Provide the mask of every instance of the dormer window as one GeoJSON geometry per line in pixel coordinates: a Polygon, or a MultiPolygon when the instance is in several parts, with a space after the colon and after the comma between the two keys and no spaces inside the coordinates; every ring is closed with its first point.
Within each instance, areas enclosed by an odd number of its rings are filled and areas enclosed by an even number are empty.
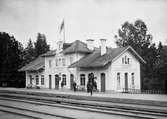
{"type": "Polygon", "coordinates": [[[62,58],[62,65],[65,66],[66,65],[66,61],[65,58],[62,58]]]}
{"type": "Polygon", "coordinates": [[[59,44],[59,50],[61,50],[61,44],[59,44]]]}
{"type": "Polygon", "coordinates": [[[58,62],[59,66],[61,66],[61,59],[60,57],[58,62]]]}

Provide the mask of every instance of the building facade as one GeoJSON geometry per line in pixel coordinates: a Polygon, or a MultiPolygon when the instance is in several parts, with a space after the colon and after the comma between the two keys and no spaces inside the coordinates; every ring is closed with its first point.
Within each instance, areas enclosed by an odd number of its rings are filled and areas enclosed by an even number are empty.
{"type": "Polygon", "coordinates": [[[112,48],[106,48],[106,39],[101,39],[101,46],[98,48],[94,48],[92,39],[88,39],[87,44],[82,42],[78,40],[72,43],[64,43],[60,41],[58,43],[58,49],[48,52],[40,56],[35,60],[29,64],[20,69],[20,71],[26,71],[26,86],[30,85],[28,84],[36,85],[42,88],[57,89],[63,88],[68,89],[73,89],[73,82],[76,82],[78,88],[85,89],[87,88],[88,76],[90,73],[94,73],[95,81],[96,82],[98,91],[104,92],[109,91],[116,91],[121,92],[125,90],[136,89],[141,90],[140,68],[140,64],[145,62],[132,47],[112,48]]]}

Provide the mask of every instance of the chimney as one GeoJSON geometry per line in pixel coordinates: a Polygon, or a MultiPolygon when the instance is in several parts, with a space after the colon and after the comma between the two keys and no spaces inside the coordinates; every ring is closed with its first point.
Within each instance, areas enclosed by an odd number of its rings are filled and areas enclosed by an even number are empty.
{"type": "Polygon", "coordinates": [[[105,54],[106,54],[107,51],[106,46],[106,40],[108,39],[100,39],[101,43],[101,50],[100,48],[101,52],[101,56],[105,54]]]}
{"type": "Polygon", "coordinates": [[[88,49],[93,50],[94,50],[94,40],[92,39],[87,39],[87,45],[88,49]]]}

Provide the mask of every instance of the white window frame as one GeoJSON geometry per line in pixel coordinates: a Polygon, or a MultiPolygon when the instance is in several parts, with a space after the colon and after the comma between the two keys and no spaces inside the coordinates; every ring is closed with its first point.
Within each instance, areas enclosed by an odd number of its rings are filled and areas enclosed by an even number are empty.
{"type": "Polygon", "coordinates": [[[117,89],[119,89],[121,85],[120,86],[121,82],[121,73],[119,71],[117,74],[117,89]]]}
{"type": "Polygon", "coordinates": [[[36,85],[39,85],[39,75],[36,75],[36,85]]]}
{"type": "Polygon", "coordinates": [[[44,79],[44,75],[41,75],[41,85],[44,85],[45,83],[44,79]]]}
{"type": "Polygon", "coordinates": [[[129,63],[130,65],[130,58],[125,55],[126,56],[122,57],[122,64],[128,65],[129,63]]]}
{"type": "Polygon", "coordinates": [[[85,86],[86,76],[85,74],[80,74],[80,84],[81,86],[85,86]],[[83,82],[84,79],[84,84],[83,82]]]}
{"type": "Polygon", "coordinates": [[[58,58],[58,65],[61,66],[61,63],[62,59],[60,58],[58,58]]]}
{"type": "Polygon", "coordinates": [[[65,66],[66,66],[66,62],[65,58],[62,58],[62,65],[65,66]]]}
{"type": "Polygon", "coordinates": [[[62,81],[65,86],[67,83],[67,79],[66,74],[63,74],[62,77],[62,81]]]}
{"type": "Polygon", "coordinates": [[[133,73],[131,73],[131,77],[132,81],[131,79],[132,83],[131,81],[132,87],[133,89],[135,85],[135,74],[133,73]]]}

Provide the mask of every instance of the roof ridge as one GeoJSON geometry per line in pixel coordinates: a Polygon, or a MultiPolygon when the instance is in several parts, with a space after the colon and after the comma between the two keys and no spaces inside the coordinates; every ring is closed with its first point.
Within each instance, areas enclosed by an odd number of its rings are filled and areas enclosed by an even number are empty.
{"type": "Polygon", "coordinates": [[[87,48],[85,43],[79,40],[75,40],[77,41],[74,41],[72,45],[66,49],[62,51],[64,52],[63,53],[67,54],[66,53],[68,54],[69,53],[90,53],[91,51],[87,48]]]}

